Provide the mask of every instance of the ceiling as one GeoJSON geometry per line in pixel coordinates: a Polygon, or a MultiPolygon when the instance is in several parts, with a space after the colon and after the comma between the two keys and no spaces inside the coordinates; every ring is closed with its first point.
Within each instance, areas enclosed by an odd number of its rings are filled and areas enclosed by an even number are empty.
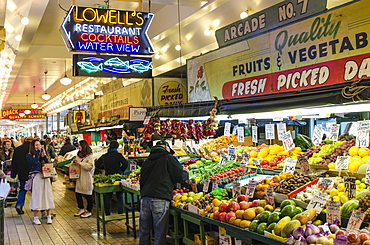
{"type": "MultiPolygon", "coordinates": [[[[68,9],[71,5],[88,6],[105,5],[103,0],[8,0],[0,0],[0,27],[4,24],[7,31],[7,43],[5,47],[9,57],[0,56],[0,63],[10,71],[8,79],[2,79],[6,81],[1,82],[2,75],[0,71],[0,103],[3,108],[10,108],[14,105],[27,104],[27,94],[30,104],[34,101],[41,106],[46,102],[40,97],[46,90],[53,97],[57,96],[72,86],[81,82],[85,78],[74,78],[74,82],[70,85],[66,86],[60,84],[59,79],[63,77],[66,71],[67,76],[71,77],[71,71],[72,53],[67,50],[59,32],[59,28],[68,9]],[[20,24],[20,14],[29,18],[30,22],[27,26],[20,24]],[[21,42],[15,40],[15,34],[23,34],[21,42]],[[2,11],[5,4],[7,5],[6,12],[2,11]],[[35,96],[33,96],[33,86],[35,86],[35,96]]],[[[186,64],[186,59],[218,48],[214,32],[208,36],[204,35],[204,30],[212,26],[214,30],[238,20],[240,12],[248,9],[252,14],[282,1],[272,0],[210,0],[206,1],[194,0],[152,0],[150,3],[146,0],[140,2],[133,0],[109,0],[109,9],[140,10],[146,12],[152,12],[156,15],[148,32],[156,52],[161,55],[159,59],[153,59],[153,76],[174,74],[170,71],[186,64]],[[179,43],[179,32],[181,37],[181,52],[174,50],[175,45],[179,43]],[[180,31],[179,31],[178,20],[180,20],[180,31]]],[[[328,0],[328,9],[337,6],[352,0],[328,0]]]]}

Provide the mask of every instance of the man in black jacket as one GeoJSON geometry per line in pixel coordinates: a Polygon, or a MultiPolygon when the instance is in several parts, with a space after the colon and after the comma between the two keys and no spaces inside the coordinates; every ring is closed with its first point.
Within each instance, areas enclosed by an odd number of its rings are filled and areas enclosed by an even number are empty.
{"type": "Polygon", "coordinates": [[[14,178],[18,175],[18,178],[20,182],[20,188],[16,204],[16,210],[18,214],[24,214],[24,211],[22,209],[24,205],[26,193],[27,192],[24,188],[25,183],[28,179],[28,177],[30,169],[29,165],[26,159],[26,156],[29,152],[30,145],[32,141],[35,138],[31,137],[27,137],[22,145],[21,145],[16,148],[15,148],[12,160],[11,169],[11,177],[14,178]]]}
{"type": "Polygon", "coordinates": [[[172,198],[172,191],[175,185],[184,181],[187,177],[187,172],[184,171],[181,165],[172,154],[174,153],[166,141],[159,141],[151,150],[151,152],[148,158],[143,164],[141,169],[140,184],[141,199],[140,212],[140,245],[147,245],[151,244],[150,234],[152,229],[154,230],[154,245],[161,245],[166,244],[166,236],[168,228],[170,202],[172,198]]]}
{"type": "Polygon", "coordinates": [[[71,142],[70,138],[67,137],[65,140],[65,142],[63,146],[62,146],[60,151],[59,154],[59,155],[63,156],[67,153],[71,151],[76,150],[76,147],[71,144],[71,142]]]}

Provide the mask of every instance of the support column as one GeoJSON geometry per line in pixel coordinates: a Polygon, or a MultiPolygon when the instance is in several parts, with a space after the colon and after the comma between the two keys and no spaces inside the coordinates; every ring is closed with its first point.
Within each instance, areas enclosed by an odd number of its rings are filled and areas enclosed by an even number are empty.
{"type": "Polygon", "coordinates": [[[60,113],[57,113],[56,116],[57,127],[57,131],[61,130],[60,129],[60,113]]]}
{"type": "Polygon", "coordinates": [[[49,128],[48,125],[49,127],[48,122],[49,124],[48,116],[46,116],[45,119],[45,133],[47,134],[49,130],[49,128]]]}

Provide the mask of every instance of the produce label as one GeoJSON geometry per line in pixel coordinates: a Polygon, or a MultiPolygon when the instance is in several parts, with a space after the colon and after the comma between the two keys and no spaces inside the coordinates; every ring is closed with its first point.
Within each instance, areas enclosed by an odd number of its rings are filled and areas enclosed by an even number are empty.
{"type": "Polygon", "coordinates": [[[320,192],[316,192],[314,196],[308,205],[306,209],[308,210],[309,209],[313,208],[315,209],[317,214],[318,214],[321,212],[327,201],[330,196],[328,194],[320,192]]]}
{"type": "Polygon", "coordinates": [[[148,124],[151,118],[151,116],[146,116],[144,120],[143,124],[146,125],[148,124]]]}
{"type": "Polygon", "coordinates": [[[274,124],[265,124],[265,131],[266,139],[275,139],[275,137],[274,124]]]}
{"type": "Polygon", "coordinates": [[[246,190],[246,196],[250,198],[253,198],[256,186],[257,186],[257,181],[253,180],[250,180],[248,184],[248,186],[246,190]]]}
{"type": "Polygon", "coordinates": [[[338,156],[336,160],[335,167],[336,169],[340,169],[344,170],[349,168],[348,167],[350,157],[348,156],[338,156]]]}
{"type": "Polygon", "coordinates": [[[340,127],[340,124],[332,124],[330,130],[329,134],[328,136],[329,140],[333,141],[337,141],[338,139],[340,127]]]}
{"type": "Polygon", "coordinates": [[[228,149],[228,153],[229,157],[228,160],[231,161],[235,161],[236,159],[236,148],[234,147],[229,147],[228,149]]]}
{"type": "Polygon", "coordinates": [[[310,169],[307,157],[305,156],[298,156],[298,162],[300,166],[301,172],[304,173],[309,173],[310,171],[310,169]]]}
{"type": "Polygon", "coordinates": [[[236,198],[241,195],[241,190],[240,183],[235,181],[234,181],[232,185],[232,194],[233,198],[236,198]]]}
{"type": "Polygon", "coordinates": [[[195,179],[191,179],[191,188],[193,192],[197,193],[198,192],[197,188],[197,184],[195,179]]]}
{"type": "Polygon", "coordinates": [[[347,229],[348,230],[355,230],[360,229],[360,228],[365,217],[365,213],[359,210],[354,209],[352,212],[351,216],[348,222],[347,229]]]}
{"type": "Polygon", "coordinates": [[[266,188],[266,199],[270,205],[275,206],[274,198],[273,193],[273,188],[266,188]]]}
{"type": "Polygon", "coordinates": [[[289,158],[287,158],[284,162],[283,173],[294,173],[297,161],[297,159],[289,158]]]}
{"type": "Polygon", "coordinates": [[[283,117],[275,117],[274,116],[273,121],[283,121],[283,117]]]}
{"type": "Polygon", "coordinates": [[[358,121],[357,124],[357,131],[363,131],[370,130],[370,120],[364,120],[362,121],[358,121]]]}
{"type": "Polygon", "coordinates": [[[226,136],[230,136],[231,123],[227,122],[225,123],[224,134],[226,136]]]}
{"type": "Polygon", "coordinates": [[[366,184],[370,184],[370,167],[367,167],[366,174],[366,178],[365,182],[366,184]]]}
{"type": "Polygon", "coordinates": [[[215,190],[218,186],[218,184],[214,182],[213,181],[212,187],[212,191],[215,190]]]}
{"type": "Polygon", "coordinates": [[[238,124],[246,124],[246,120],[247,122],[246,118],[239,118],[238,120],[238,124]]]}
{"type": "Polygon", "coordinates": [[[284,123],[281,123],[277,124],[278,140],[283,141],[283,136],[286,131],[286,124],[284,123]]]}
{"type": "Polygon", "coordinates": [[[257,143],[258,143],[258,130],[257,126],[252,126],[252,142],[257,143]]]}
{"type": "Polygon", "coordinates": [[[288,131],[283,134],[283,139],[282,137],[283,144],[285,151],[288,151],[294,148],[295,146],[295,145],[292,138],[291,133],[292,132],[288,131]]]}
{"type": "Polygon", "coordinates": [[[356,182],[355,184],[356,178],[354,177],[344,177],[344,187],[345,187],[344,191],[347,196],[349,200],[356,198],[356,182]]]}
{"type": "Polygon", "coordinates": [[[252,159],[253,162],[255,166],[259,169],[261,169],[261,165],[260,162],[262,162],[258,159],[252,159]]]}
{"type": "Polygon", "coordinates": [[[242,153],[242,159],[240,163],[240,165],[245,167],[247,164],[248,161],[249,163],[248,154],[246,153],[242,153]]]}
{"type": "Polygon", "coordinates": [[[327,207],[326,218],[328,223],[331,224],[333,224],[337,219],[339,222],[339,226],[341,222],[340,210],[341,204],[341,203],[337,201],[328,201],[327,203],[327,207]]]}
{"type": "Polygon", "coordinates": [[[322,141],[322,125],[315,125],[313,137],[312,142],[315,146],[319,146],[319,145],[322,141]]]}
{"type": "Polygon", "coordinates": [[[244,127],[238,127],[237,133],[238,141],[239,142],[244,142],[244,127]]]}
{"type": "Polygon", "coordinates": [[[356,146],[359,147],[369,147],[369,130],[361,130],[357,132],[356,142],[356,146]]]}
{"type": "Polygon", "coordinates": [[[133,161],[134,162],[130,162],[130,171],[135,171],[137,168],[137,163],[133,161]]]}
{"type": "Polygon", "coordinates": [[[238,126],[234,126],[233,129],[232,135],[236,135],[237,133],[238,126]]]}
{"type": "Polygon", "coordinates": [[[204,181],[203,190],[203,192],[206,193],[208,192],[210,181],[211,180],[207,179],[204,181]]]}
{"type": "Polygon", "coordinates": [[[334,180],[329,178],[319,178],[319,180],[317,184],[319,190],[322,191],[331,190],[333,188],[334,184],[334,180]]]}

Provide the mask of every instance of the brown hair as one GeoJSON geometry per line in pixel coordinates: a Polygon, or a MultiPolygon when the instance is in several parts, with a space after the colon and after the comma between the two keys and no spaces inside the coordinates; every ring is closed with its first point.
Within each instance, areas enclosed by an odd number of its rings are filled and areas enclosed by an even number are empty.
{"type": "Polygon", "coordinates": [[[84,157],[91,154],[92,152],[92,150],[88,144],[89,143],[85,140],[81,140],[80,142],[79,140],[80,147],[81,145],[82,150],[78,152],[78,156],[83,158],[84,157]]]}
{"type": "Polygon", "coordinates": [[[36,142],[38,142],[40,141],[36,139],[32,141],[30,145],[29,152],[29,154],[33,157],[34,157],[36,152],[35,145],[36,142]]]}

